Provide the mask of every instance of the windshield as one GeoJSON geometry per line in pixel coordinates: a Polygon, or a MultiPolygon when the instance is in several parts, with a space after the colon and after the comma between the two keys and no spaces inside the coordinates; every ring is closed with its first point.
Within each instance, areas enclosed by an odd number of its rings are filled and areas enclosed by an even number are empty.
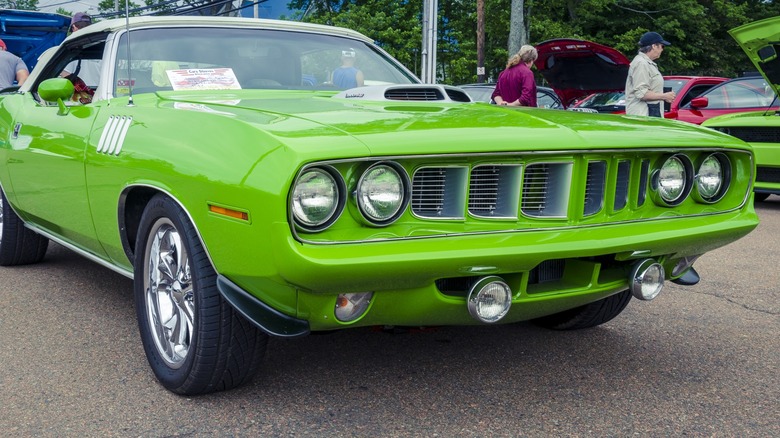
{"type": "Polygon", "coordinates": [[[362,41],[340,37],[309,33],[277,30],[222,28],[158,28],[131,31],[130,66],[125,59],[127,34],[123,35],[117,53],[117,59],[114,68],[114,96],[128,95],[131,84],[135,93],[175,89],[314,89],[337,90],[363,85],[398,84],[418,83],[417,79],[394,60],[362,41]]]}

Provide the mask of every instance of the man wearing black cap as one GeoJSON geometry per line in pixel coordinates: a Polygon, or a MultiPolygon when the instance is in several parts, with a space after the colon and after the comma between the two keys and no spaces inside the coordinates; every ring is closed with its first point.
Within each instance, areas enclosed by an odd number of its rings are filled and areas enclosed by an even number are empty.
{"type": "Polygon", "coordinates": [[[662,117],[662,101],[671,103],[675,96],[674,91],[663,92],[663,77],[654,61],[659,58],[665,46],[672,45],[656,32],[647,32],[639,39],[639,53],[631,62],[626,83],[625,95],[626,99],[626,114],[646,116],[662,117]]]}

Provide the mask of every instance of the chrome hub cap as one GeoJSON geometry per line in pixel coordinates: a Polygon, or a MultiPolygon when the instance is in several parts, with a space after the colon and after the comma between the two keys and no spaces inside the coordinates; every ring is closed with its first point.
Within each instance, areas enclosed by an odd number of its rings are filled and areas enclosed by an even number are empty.
{"type": "Polygon", "coordinates": [[[192,281],[188,256],[180,235],[169,219],[161,218],[153,226],[147,242],[145,261],[146,271],[144,277],[145,296],[148,322],[159,353],[170,367],[179,368],[187,356],[192,341],[194,308],[192,281]]]}

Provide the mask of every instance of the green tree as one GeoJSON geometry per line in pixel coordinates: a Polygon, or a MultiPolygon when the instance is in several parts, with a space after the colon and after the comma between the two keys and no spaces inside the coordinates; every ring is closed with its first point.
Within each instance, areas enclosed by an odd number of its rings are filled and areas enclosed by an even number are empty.
{"type": "Polygon", "coordinates": [[[7,9],[29,10],[34,11],[38,10],[38,0],[0,0],[0,8],[7,9]]]}
{"type": "MultiPolygon", "coordinates": [[[[743,24],[780,14],[780,0],[607,0],[524,0],[524,17],[529,44],[536,44],[552,38],[574,38],[591,40],[621,50],[630,60],[636,54],[639,37],[646,31],[658,31],[672,43],[658,63],[663,74],[682,74],[736,76],[753,68],[746,56],[729,35],[728,30],[743,24]]],[[[291,7],[307,12],[298,19],[353,28],[373,38],[391,54],[418,73],[422,0],[292,0],[291,7]]],[[[476,0],[439,0],[438,64],[440,82],[453,84],[475,82],[477,62],[476,39],[476,0]]],[[[504,68],[509,55],[510,15],[512,0],[485,0],[485,56],[486,78],[494,80],[504,68]]]]}

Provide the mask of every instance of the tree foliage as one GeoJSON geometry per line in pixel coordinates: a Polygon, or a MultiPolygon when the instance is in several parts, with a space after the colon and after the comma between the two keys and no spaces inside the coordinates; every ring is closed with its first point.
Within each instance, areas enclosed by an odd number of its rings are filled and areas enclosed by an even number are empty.
{"type": "MultiPolygon", "coordinates": [[[[664,74],[715,75],[733,77],[753,68],[747,58],[727,32],[731,28],[753,21],[778,15],[780,11],[780,0],[600,0],[525,0],[524,4],[528,41],[532,45],[552,38],[576,38],[594,41],[618,49],[630,59],[636,54],[639,37],[646,31],[658,31],[671,43],[657,64],[664,74]]],[[[414,71],[419,72],[421,29],[422,0],[293,0],[290,7],[307,12],[298,19],[356,29],[377,41],[382,47],[414,71]]],[[[439,0],[438,45],[439,81],[453,84],[475,82],[477,78],[476,29],[476,0],[439,0]]],[[[512,0],[485,0],[485,64],[487,77],[494,80],[505,65],[509,55],[510,13],[512,0]]]]}

